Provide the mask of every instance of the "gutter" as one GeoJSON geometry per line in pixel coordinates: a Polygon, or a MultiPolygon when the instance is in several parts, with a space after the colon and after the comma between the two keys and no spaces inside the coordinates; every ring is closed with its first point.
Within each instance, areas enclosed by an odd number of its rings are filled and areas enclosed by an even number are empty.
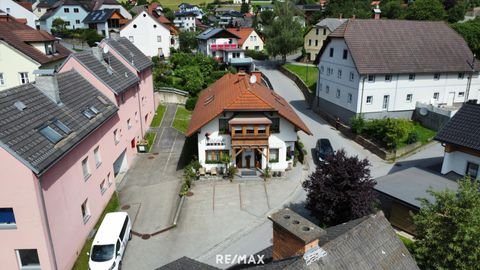
{"type": "Polygon", "coordinates": [[[40,196],[41,202],[41,206],[43,211],[43,215],[45,226],[47,231],[47,235],[50,248],[53,259],[53,266],[55,270],[58,269],[57,261],[55,251],[53,244],[53,241],[50,227],[48,219],[47,210],[46,208],[44,195],[42,189],[42,182],[40,177],[37,178],[39,179],[38,184],[39,190],[37,190],[40,196]]]}

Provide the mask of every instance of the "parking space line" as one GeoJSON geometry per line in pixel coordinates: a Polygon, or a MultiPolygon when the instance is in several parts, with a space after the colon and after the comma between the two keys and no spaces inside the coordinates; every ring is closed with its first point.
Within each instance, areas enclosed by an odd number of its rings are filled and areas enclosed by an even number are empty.
{"type": "Polygon", "coordinates": [[[176,132],[175,135],[174,141],[171,148],[166,162],[164,167],[163,172],[165,172],[167,168],[168,164],[172,154],[176,141],[177,140],[178,132],[176,132]]]}

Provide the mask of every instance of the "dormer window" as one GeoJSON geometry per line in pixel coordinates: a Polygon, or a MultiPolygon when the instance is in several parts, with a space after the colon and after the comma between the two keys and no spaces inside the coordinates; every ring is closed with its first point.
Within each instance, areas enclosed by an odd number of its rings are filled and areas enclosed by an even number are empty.
{"type": "Polygon", "coordinates": [[[45,43],[45,54],[48,55],[52,55],[56,52],[54,44],[54,42],[47,42],[49,43],[45,43]]]}

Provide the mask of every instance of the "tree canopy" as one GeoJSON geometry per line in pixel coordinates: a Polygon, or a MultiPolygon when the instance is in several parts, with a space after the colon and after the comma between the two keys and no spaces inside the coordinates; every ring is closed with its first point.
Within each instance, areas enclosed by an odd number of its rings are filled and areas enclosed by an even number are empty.
{"type": "Polygon", "coordinates": [[[180,51],[185,52],[191,52],[191,50],[196,49],[198,45],[198,42],[197,37],[198,33],[194,32],[182,31],[179,35],[180,51]]]}
{"type": "Polygon", "coordinates": [[[295,20],[294,15],[298,11],[292,2],[288,1],[283,2],[276,2],[274,8],[276,17],[272,20],[271,24],[265,27],[266,44],[265,45],[268,54],[274,57],[280,54],[285,62],[286,59],[286,55],[293,52],[303,45],[303,32],[302,27],[299,22],[295,20]]]}
{"type": "Polygon", "coordinates": [[[480,185],[478,181],[467,178],[459,180],[459,187],[457,192],[449,191],[428,191],[435,199],[435,203],[425,199],[421,199],[421,204],[420,213],[413,215],[417,236],[413,246],[414,256],[421,269],[478,269],[480,262],[480,215],[480,185]]]}
{"type": "Polygon", "coordinates": [[[407,10],[406,19],[413,20],[422,20],[437,21],[444,20],[447,16],[446,12],[442,3],[438,0],[416,0],[409,6],[407,10]]]}
{"type": "Polygon", "coordinates": [[[375,209],[376,198],[373,188],[376,183],[371,177],[369,168],[370,164],[367,159],[360,160],[357,156],[351,157],[347,156],[343,149],[338,151],[332,156],[326,158],[326,162],[319,164],[315,172],[310,175],[307,180],[302,184],[307,193],[306,208],[311,211],[312,216],[316,217],[320,221],[321,225],[332,226],[373,213],[375,209]]]}

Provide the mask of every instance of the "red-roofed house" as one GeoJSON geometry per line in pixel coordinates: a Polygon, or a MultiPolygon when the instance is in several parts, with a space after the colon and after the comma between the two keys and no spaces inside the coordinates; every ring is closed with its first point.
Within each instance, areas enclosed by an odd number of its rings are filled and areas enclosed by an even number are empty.
{"type": "Polygon", "coordinates": [[[254,28],[228,28],[227,30],[232,33],[236,35],[241,38],[238,40],[238,44],[242,49],[246,50],[249,50],[262,51],[264,47],[264,42],[262,39],[255,30],[254,28]]]}
{"type": "Polygon", "coordinates": [[[9,16],[5,16],[0,22],[0,60],[0,91],[4,90],[8,88],[28,83],[34,80],[33,71],[39,69],[53,69],[59,66],[65,58],[69,55],[70,51],[58,43],[53,36],[44,31],[34,29],[9,16]]]}
{"type": "Polygon", "coordinates": [[[26,21],[26,22],[30,27],[35,28],[36,26],[36,22],[38,18],[32,11],[32,3],[18,2],[11,0],[1,0],[0,3],[0,10],[13,17],[17,19],[21,19],[26,21]]]}
{"type": "Polygon", "coordinates": [[[261,169],[268,167],[274,171],[284,171],[292,166],[294,149],[297,138],[297,131],[301,130],[308,134],[312,134],[309,129],[284,99],[261,83],[261,72],[254,72],[251,76],[243,73],[225,75],[213,84],[201,92],[190,122],[186,136],[198,135],[198,157],[202,166],[209,170],[213,168],[222,168],[221,160],[225,156],[230,156],[230,163],[238,168],[261,169]]]}

